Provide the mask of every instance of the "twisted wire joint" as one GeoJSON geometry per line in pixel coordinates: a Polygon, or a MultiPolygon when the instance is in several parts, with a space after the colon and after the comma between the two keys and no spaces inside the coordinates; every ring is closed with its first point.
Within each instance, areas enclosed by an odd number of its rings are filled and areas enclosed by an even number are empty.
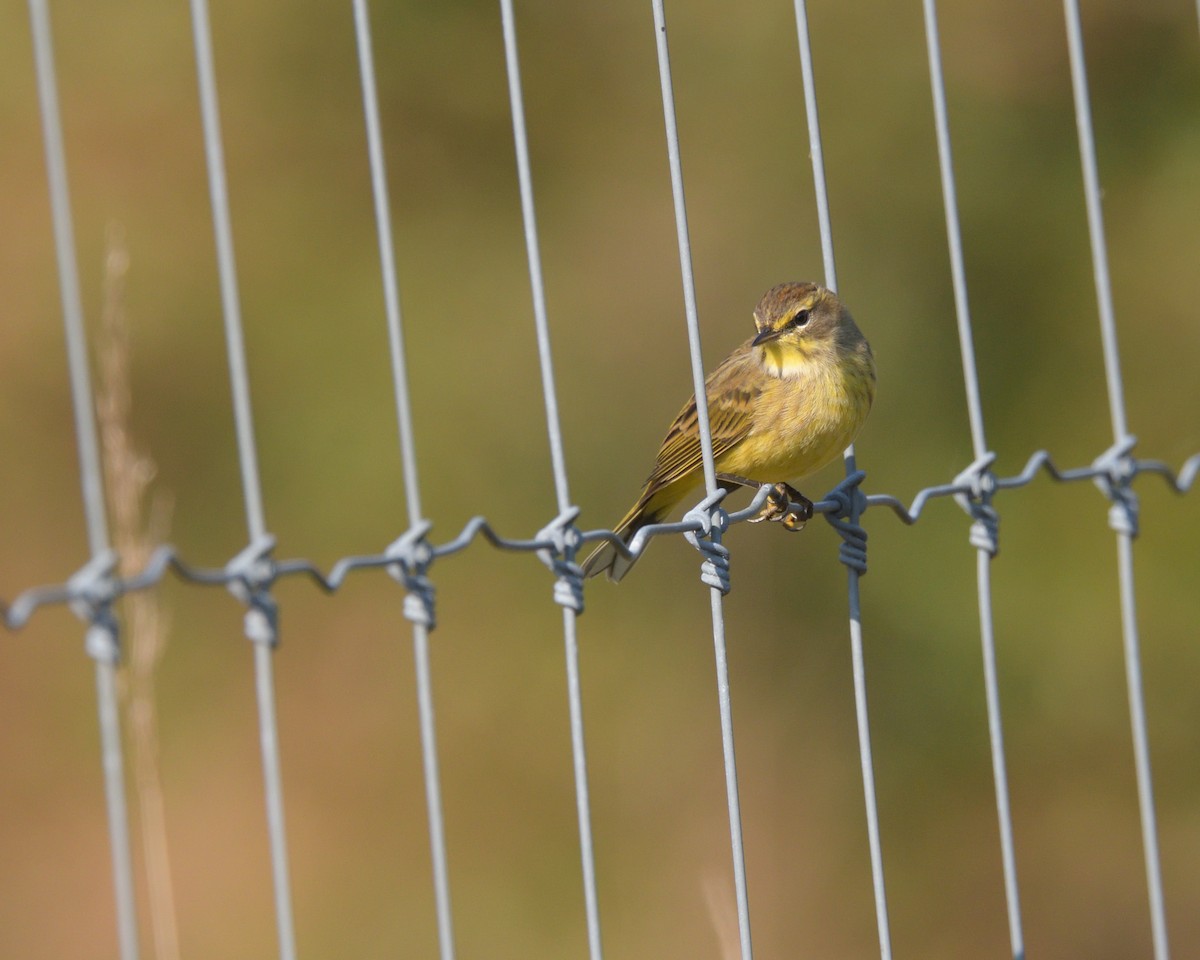
{"type": "Polygon", "coordinates": [[[1099,472],[1094,478],[1094,483],[1111,502],[1108,514],[1109,525],[1115,532],[1133,537],[1137,536],[1139,529],[1139,500],[1131,485],[1132,481],[1138,470],[1138,464],[1131,454],[1137,438],[1130,436],[1116,442],[1093,462],[1092,467],[1099,472]]]}
{"type": "Polygon", "coordinates": [[[275,647],[278,643],[278,606],[269,591],[279,573],[272,555],[276,542],[274,535],[265,534],[255,539],[227,563],[224,569],[227,589],[248,607],[244,619],[244,633],[251,642],[275,647]]]}
{"type": "Polygon", "coordinates": [[[685,537],[705,558],[701,566],[701,581],[707,585],[720,590],[722,594],[728,594],[731,588],[729,557],[729,549],[721,544],[720,538],[729,525],[729,515],[719,504],[726,494],[725,489],[720,489],[703,500],[684,515],[683,522],[697,524],[699,529],[683,533],[685,537]]]}
{"type": "Polygon", "coordinates": [[[97,555],[69,579],[66,586],[71,610],[79,619],[88,624],[85,636],[85,651],[98,662],[116,665],[120,659],[119,629],[111,606],[120,595],[120,582],[116,575],[118,557],[114,551],[106,550],[97,555]]]}
{"type": "Polygon", "coordinates": [[[436,626],[436,612],[435,607],[436,587],[426,574],[434,558],[433,548],[425,538],[432,527],[431,521],[421,520],[386,549],[385,556],[392,561],[387,568],[389,575],[407,590],[403,606],[403,615],[411,622],[432,629],[436,626]]]}
{"type": "Polygon", "coordinates": [[[955,478],[954,487],[966,487],[965,491],[954,493],[955,502],[973,519],[969,535],[971,545],[988,553],[991,558],[997,557],[999,548],[998,541],[999,513],[992,505],[992,500],[997,488],[996,479],[991,469],[997,455],[989,450],[978,458],[955,478]]]}
{"type": "Polygon", "coordinates": [[[538,549],[537,556],[556,576],[553,594],[555,602],[580,614],[584,611],[583,583],[584,577],[582,568],[574,559],[580,543],[580,533],[573,523],[580,513],[579,506],[570,506],[562,512],[549,524],[538,532],[535,539],[550,542],[554,546],[538,549]]]}
{"type": "Polygon", "coordinates": [[[859,488],[866,474],[862,471],[855,471],[838,484],[824,499],[836,503],[835,509],[824,514],[826,520],[837,532],[843,541],[839,549],[839,558],[842,563],[860,575],[865,575],[867,571],[867,532],[858,522],[858,518],[867,506],[867,498],[859,488]]]}

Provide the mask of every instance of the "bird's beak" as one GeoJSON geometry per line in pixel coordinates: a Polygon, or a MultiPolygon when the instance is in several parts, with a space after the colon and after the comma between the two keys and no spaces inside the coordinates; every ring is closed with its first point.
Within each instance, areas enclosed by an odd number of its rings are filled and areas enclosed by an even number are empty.
{"type": "Polygon", "coordinates": [[[768,328],[759,332],[756,337],[752,340],[752,346],[756,346],[774,341],[782,335],[783,331],[780,329],[772,329],[768,328]]]}

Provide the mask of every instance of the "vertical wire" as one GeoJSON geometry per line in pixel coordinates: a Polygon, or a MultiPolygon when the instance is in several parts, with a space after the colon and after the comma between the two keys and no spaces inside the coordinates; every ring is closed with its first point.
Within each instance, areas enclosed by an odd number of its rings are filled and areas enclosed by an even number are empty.
{"type": "Polygon", "coordinates": [[[977,369],[972,325],[968,302],[962,241],[953,164],[937,16],[936,0],[924,0],[926,35],[944,208],[965,389],[974,456],[980,459],[988,452],[977,369]]]}
{"type": "Polygon", "coordinates": [[[125,792],[119,716],[117,701],[115,663],[97,659],[95,677],[101,733],[102,755],[117,907],[118,942],[122,960],[137,960],[139,952],[133,871],[128,825],[127,801],[125,792]]]}
{"type": "MultiPolygon", "coordinates": [[[[891,960],[892,953],[883,866],[878,809],[870,734],[864,660],[860,592],[860,573],[848,565],[848,605],[856,715],[878,935],[882,960],[891,960]]],[[[794,0],[809,137],[826,284],[829,289],[836,290],[837,285],[831,223],[821,141],[810,38],[805,0],[794,0]]],[[[857,471],[854,447],[852,443],[843,454],[847,477],[857,471]]],[[[856,497],[849,518],[851,523],[858,523],[859,509],[856,497]]]]}
{"type": "MultiPolygon", "coordinates": [[[[1129,441],[1105,236],[1078,0],[1063,0],[1088,223],[1114,443],[1129,441]]],[[[1167,960],[1169,953],[1155,813],[1148,737],[1141,672],[1132,551],[1133,531],[1127,528],[1117,531],[1122,628],[1141,825],[1155,960],[1167,960]]]]}
{"type": "Polygon", "coordinates": [[[207,0],[191,0],[207,168],[213,216],[219,278],[241,474],[247,526],[251,539],[259,539],[266,531],[250,401],[248,379],[226,180],[215,80],[207,0]]]}
{"type": "Polygon", "coordinates": [[[1133,536],[1123,532],[1117,535],[1119,577],[1125,662],[1145,863],[1151,914],[1152,936],[1155,960],[1169,960],[1169,947],[1159,853],[1141,665],[1140,661],[1133,567],[1133,536]]]}
{"type": "MultiPolygon", "coordinates": [[[[250,402],[249,389],[221,135],[207,0],[191,0],[191,7],[206,158],[235,421],[247,527],[251,541],[262,541],[266,532],[250,402]]],[[[276,920],[281,960],[294,960],[296,952],[289,877],[282,781],[274,692],[272,646],[256,639],[254,660],[268,835],[272,867],[276,920]]]]}
{"type": "MultiPolygon", "coordinates": [[[[860,603],[860,577],[856,570],[848,567],[848,589],[853,679],[854,683],[856,715],[864,793],[878,935],[882,960],[891,960],[892,952],[883,866],[879,818],[870,735],[860,603]]],[[[853,454],[849,453],[846,460],[853,463],[853,454]]],[[[857,523],[857,510],[850,522],[857,523]]]]}
{"type": "MultiPolygon", "coordinates": [[[[571,506],[553,366],[535,208],[513,4],[511,0],[500,0],[501,15],[518,176],[548,435],[558,508],[561,515],[571,506]]],[[[563,607],[563,623],[573,764],[589,952],[592,960],[602,960],[602,949],[591,820],[580,680],[576,611],[563,607]]]]}
{"type": "Polygon", "coordinates": [[[723,594],[715,587],[710,587],[710,604],[713,629],[715,666],[717,677],[727,803],[731,840],[731,853],[734,872],[735,896],[738,917],[741,960],[752,960],[753,956],[750,921],[743,832],[737,772],[729,674],[723,611],[723,594]]]}
{"type": "Polygon", "coordinates": [[[702,455],[706,492],[710,496],[716,493],[717,487],[698,318],[685,196],[682,175],[677,124],[671,76],[663,0],[652,0],[654,16],[661,87],[664,106],[664,114],[680,260],[690,358],[702,455]]]}
{"type": "Polygon", "coordinates": [[[1005,758],[994,635],[990,576],[991,556],[986,549],[979,548],[977,552],[977,585],[983,657],[986,702],[998,820],[1000,833],[1002,862],[1011,948],[1014,960],[1024,960],[1025,955],[1016,866],[1010,799],[1005,758]]]}
{"type": "MultiPolygon", "coordinates": [[[[945,216],[958,329],[971,436],[976,462],[988,453],[966,283],[964,260],[937,17],[936,0],[924,0],[926,35],[945,216]]],[[[1017,960],[1025,957],[1008,782],[1004,746],[992,609],[990,572],[992,555],[985,546],[977,548],[977,588],[986,702],[1011,950],[1017,960]]]]}
{"type": "Polygon", "coordinates": [[[364,104],[366,129],[381,268],[399,438],[409,523],[414,526],[423,519],[421,503],[402,317],[399,299],[386,172],[382,141],[369,18],[366,0],[354,0],[356,37],[364,104]]]}
{"type": "MultiPolygon", "coordinates": [[[[709,497],[717,492],[716,475],[711,438],[689,236],[663,0],[652,0],[657,50],[684,297],[691,363],[706,490],[709,497]]],[[[741,954],[742,960],[753,960],[741,812],[739,796],[723,608],[723,595],[717,587],[710,587],[710,600],[730,835],[741,954]]]]}
{"type": "Polygon", "coordinates": [[[1064,0],[1074,101],[1085,193],[1085,199],[1095,287],[1099,314],[1106,380],[1114,442],[1119,443],[1128,437],[1122,377],[1115,322],[1094,137],[1083,50],[1079,8],[1077,0],[1064,0]]]}
{"type": "Polygon", "coordinates": [[[413,623],[413,646],[418,698],[418,716],[433,868],[435,903],[439,941],[439,955],[442,960],[452,960],[455,956],[442,801],[441,796],[429,649],[429,627],[420,623],[413,623]]]}
{"type": "Polygon", "coordinates": [[[550,343],[530,165],[512,0],[501,0],[502,22],[523,219],[548,431],[559,511],[565,511],[571,506],[558,410],[550,343]]]}
{"type": "Polygon", "coordinates": [[[809,134],[810,150],[826,287],[832,290],[837,290],[837,282],[828,195],[819,125],[818,108],[815,91],[815,79],[805,0],[795,0],[795,14],[797,25],[807,123],[809,134]]]}
{"type": "Polygon", "coordinates": [[[594,847],[591,826],[590,799],[586,759],[577,633],[577,613],[573,610],[563,606],[564,650],[567,674],[569,715],[576,797],[578,827],[580,836],[581,858],[590,960],[602,960],[603,956],[598,901],[594,847]]]}
{"type": "Polygon", "coordinates": [[[273,649],[268,643],[254,642],[254,653],[256,692],[260,718],[259,732],[264,769],[264,784],[268,831],[274,878],[276,916],[281,960],[294,960],[296,952],[288,869],[282,779],[280,763],[273,676],[273,649]]]}
{"type": "Polygon", "coordinates": [[[29,4],[41,111],[53,225],[69,368],[84,510],[90,550],[94,557],[109,549],[110,542],[107,524],[97,432],[92,406],[92,394],[72,220],[48,10],[45,0],[30,0],[29,4]]]}
{"type": "MultiPolygon", "coordinates": [[[[59,278],[87,536],[93,560],[110,550],[96,426],[94,417],[81,298],[48,9],[45,0],[29,0],[31,28],[59,278]]],[[[93,624],[88,630],[103,633],[94,651],[95,675],[102,766],[104,777],[119,950],[122,960],[137,960],[139,953],[135,895],[116,688],[116,638],[109,627],[93,624]]]]}
{"type": "MultiPolygon", "coordinates": [[[[402,322],[390,214],[369,19],[366,0],[354,0],[354,13],[381,268],[401,453],[410,528],[423,522],[402,322]]],[[[428,626],[413,622],[413,648],[418,701],[418,719],[422,751],[437,926],[441,960],[453,960],[455,951],[433,703],[428,626]]]]}

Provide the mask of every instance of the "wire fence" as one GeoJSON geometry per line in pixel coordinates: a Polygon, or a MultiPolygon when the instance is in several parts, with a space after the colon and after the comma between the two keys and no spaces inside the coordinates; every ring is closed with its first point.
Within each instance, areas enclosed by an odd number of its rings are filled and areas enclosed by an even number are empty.
{"type": "MultiPolygon", "coordinates": [[[[63,583],[26,589],[0,602],[0,616],[8,630],[21,630],[41,608],[66,605],[86,624],[86,647],[95,669],[120,954],[126,960],[139,956],[137,911],[117,695],[122,643],[114,605],[124,596],[156,589],[169,574],[192,586],[224,587],[245,605],[245,635],[252,641],[279,957],[297,957],[273,672],[279,633],[275,588],[284,580],[301,578],[332,594],[354,573],[382,569],[405,588],[404,615],[411,621],[436,920],[441,960],[456,956],[430,661],[430,634],[436,625],[434,574],[442,562],[483,540],[501,552],[534,553],[551,571],[553,599],[561,608],[588,954],[594,960],[603,955],[584,733],[577,622],[584,609],[583,577],[576,558],[583,544],[608,541],[629,558],[639,555],[653,538],[683,534],[702,554],[701,580],[709,587],[740,956],[751,960],[753,945],[725,634],[724,598],[732,586],[725,531],[758,515],[770,490],[763,486],[744,509],[726,512],[715,469],[706,403],[697,404],[706,495],[678,522],[650,525],[626,545],[608,529],[581,530],[570,490],[556,387],[512,0],[500,4],[519,188],[557,515],[525,539],[501,535],[489,519],[473,517],[453,539],[434,543],[422,505],[412,407],[367,0],[354,0],[353,10],[408,521],[408,530],[381,552],[341,558],[326,571],[308,559],[277,559],[260,487],[207,0],[190,0],[201,110],[248,545],[220,569],[195,565],[168,544],[156,547],[142,571],[121,577],[108,530],[47,0],[29,0],[30,13],[90,559],[63,583]]],[[[991,562],[998,552],[998,493],[1031,485],[1041,475],[1059,483],[1093,482],[1109,501],[1108,521],[1116,536],[1122,633],[1154,960],[1167,960],[1169,948],[1142,677],[1132,553],[1140,511],[1134,481],[1149,473],[1180,494],[1191,491],[1200,472],[1200,452],[1175,469],[1160,461],[1137,458],[1127,419],[1078,2],[1063,2],[1113,444],[1087,465],[1064,470],[1039,449],[1016,476],[998,477],[986,434],[968,293],[935,0],[922,0],[945,221],[973,460],[953,479],[923,489],[908,503],[888,494],[868,493],[853,447],[845,452],[845,480],[814,505],[842,538],[841,561],[846,567],[854,691],[880,956],[893,956],[867,704],[859,578],[867,572],[867,535],[861,517],[888,509],[905,524],[915,524],[932,501],[950,497],[966,512],[977,557],[978,606],[988,724],[1011,954],[1026,955],[1004,743],[992,605],[991,562]]],[[[691,368],[696,397],[704,396],[704,371],[664,3],[653,0],[652,7],[691,368]]],[[[805,0],[795,0],[795,17],[826,286],[838,286],[819,120],[817,82],[805,0]]]]}

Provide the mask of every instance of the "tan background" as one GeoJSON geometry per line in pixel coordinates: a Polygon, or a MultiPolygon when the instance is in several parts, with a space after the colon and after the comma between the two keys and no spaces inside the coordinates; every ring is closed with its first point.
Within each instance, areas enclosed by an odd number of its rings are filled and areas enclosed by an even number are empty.
{"type": "MultiPolygon", "coordinates": [[[[349,4],[257,2],[214,7],[214,39],[266,515],[283,557],[376,552],[406,528],[349,4]]],[[[506,535],[529,536],[555,514],[495,3],[377,3],[374,22],[424,498],[440,542],[481,511],[506,535]]],[[[664,428],[691,388],[649,3],[562,4],[518,3],[518,22],[554,351],[572,492],[586,528],[612,524],[636,493],[664,428]]],[[[63,114],[86,311],[97,326],[107,223],[122,224],[132,258],[125,308],[132,332],[133,427],[176,505],[170,537],[193,562],[219,566],[245,543],[186,4],[121,2],[53,10],[63,114]]],[[[1042,480],[1000,498],[1002,552],[994,567],[999,659],[1029,956],[1124,960],[1150,951],[1120,640],[1113,538],[1097,491],[1042,480]]],[[[943,4],[943,40],[985,415],[1002,476],[1044,446],[1063,467],[1089,463],[1110,441],[1061,8],[991,1],[943,4]]],[[[583,957],[585,950],[559,622],[548,573],[530,556],[502,555],[481,544],[435,568],[440,616],[433,656],[455,926],[462,958],[583,957]]],[[[816,4],[810,12],[842,293],[878,352],[880,397],[858,447],[869,490],[902,496],[950,479],[970,461],[919,3],[816,4]]],[[[663,541],[623,585],[592,584],[580,634],[602,918],[608,956],[717,958],[732,906],[707,598],[690,547],[663,541]]],[[[816,522],[802,535],[738,527],[727,615],[755,940],[760,957],[868,957],[876,950],[845,625],[845,578],[831,530],[816,522]]],[[[282,583],[278,694],[298,939],[302,957],[432,957],[436,950],[408,630],[394,583],[367,572],[330,600],[302,582],[282,583]]],[[[886,868],[897,957],[1005,957],[1007,944],[966,517],[942,500],[911,530],[883,511],[870,514],[871,570],[863,585],[867,662],[886,868]]],[[[1130,422],[1141,454],[1178,464],[1199,448],[1200,37],[1193,3],[1086,1],[1086,38],[1130,422]]],[[[778,280],[821,278],[792,4],[671,3],[668,12],[702,328],[709,365],[748,334],[755,299],[778,280]]],[[[0,639],[0,956],[102,958],[116,954],[91,671],[74,618],[59,609],[0,639]]],[[[259,958],[275,951],[249,650],[232,597],[169,581],[160,592],[173,626],[159,677],[162,761],[184,957],[259,958]]],[[[0,596],[69,575],[86,555],[26,10],[10,3],[0,13],[0,596]]],[[[1175,958],[1200,957],[1200,601],[1196,565],[1200,502],[1144,477],[1138,591],[1168,912],[1175,958]]],[[[838,480],[836,467],[805,487],[815,497],[838,480]]]]}

